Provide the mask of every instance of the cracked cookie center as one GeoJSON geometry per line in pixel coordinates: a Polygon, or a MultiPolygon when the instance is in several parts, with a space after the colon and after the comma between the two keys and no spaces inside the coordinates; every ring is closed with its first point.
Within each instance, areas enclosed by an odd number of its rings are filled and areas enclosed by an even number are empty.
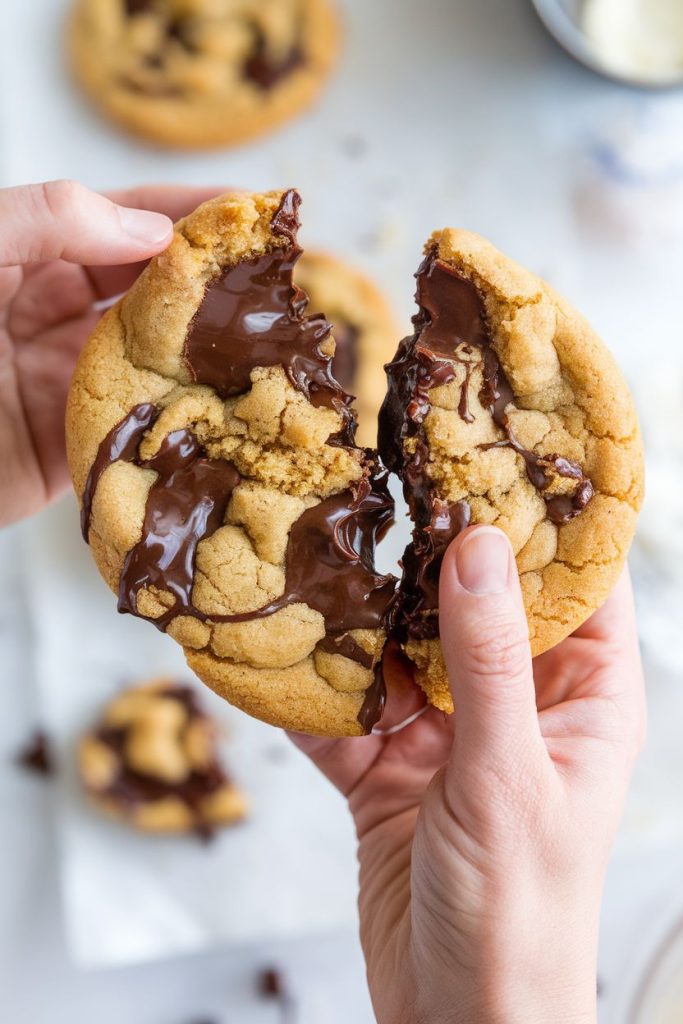
{"type": "Polygon", "coordinates": [[[541,455],[524,447],[513,433],[509,413],[516,408],[514,394],[494,347],[481,295],[474,283],[442,260],[432,248],[416,273],[418,312],[414,318],[415,333],[402,342],[396,357],[387,367],[388,392],[380,414],[379,449],[386,466],[401,477],[414,526],[413,538],[404,555],[404,572],[392,614],[393,625],[401,641],[430,639],[438,637],[438,573],[447,546],[471,521],[468,501],[449,503],[440,498],[430,474],[430,456],[424,424],[431,410],[430,390],[455,381],[457,364],[465,365],[457,411],[462,422],[470,426],[475,420],[470,408],[470,386],[474,367],[479,366],[483,381],[477,398],[503,436],[495,443],[477,446],[481,450],[508,447],[523,459],[528,480],[545,501],[547,519],[559,526],[580,514],[593,496],[593,485],[578,464],[558,454],[541,455]],[[555,480],[576,481],[569,493],[556,493],[555,480]]]}

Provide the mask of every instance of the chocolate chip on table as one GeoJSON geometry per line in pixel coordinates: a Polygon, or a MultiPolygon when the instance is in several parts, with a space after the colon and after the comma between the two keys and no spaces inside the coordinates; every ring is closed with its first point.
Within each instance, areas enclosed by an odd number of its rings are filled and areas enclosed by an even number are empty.
{"type": "Polygon", "coordinates": [[[38,729],[19,752],[16,757],[16,762],[18,766],[29,772],[46,777],[53,775],[55,769],[54,760],[49,741],[44,731],[38,729]]]}

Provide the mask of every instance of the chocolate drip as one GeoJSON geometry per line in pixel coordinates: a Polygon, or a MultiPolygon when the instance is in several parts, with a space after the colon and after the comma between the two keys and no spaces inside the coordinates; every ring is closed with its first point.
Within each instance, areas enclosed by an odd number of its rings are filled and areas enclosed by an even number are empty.
{"type": "Polygon", "coordinates": [[[327,630],[332,633],[340,633],[355,629],[376,629],[382,627],[387,608],[394,595],[396,580],[392,575],[377,575],[373,566],[376,545],[393,521],[393,501],[388,490],[386,472],[382,471],[362,479],[353,492],[348,491],[325,500],[304,512],[292,527],[287,545],[285,593],[260,609],[231,616],[208,616],[214,622],[241,622],[268,617],[283,608],[296,603],[303,603],[324,615],[327,630]]]}
{"type": "Polygon", "coordinates": [[[160,617],[150,619],[158,628],[165,629],[178,614],[196,614],[191,599],[196,552],[199,540],[210,535],[223,524],[227,507],[233,491],[240,481],[240,476],[232,464],[222,460],[212,460],[202,456],[199,444],[190,430],[179,430],[167,435],[156,456],[140,465],[156,471],[158,476],[148,495],[141,540],[128,553],[121,576],[119,595],[119,611],[139,614],[137,599],[140,590],[152,587],[173,595],[174,603],[160,617]]]}
{"type": "Polygon", "coordinates": [[[479,351],[483,379],[479,400],[505,435],[505,439],[481,448],[510,447],[524,459],[528,479],[545,500],[548,519],[557,524],[566,523],[585,508],[593,494],[593,486],[579,465],[559,455],[541,456],[523,447],[516,439],[509,423],[508,408],[514,405],[514,394],[490,340],[483,303],[474,283],[437,258],[435,248],[427,254],[416,274],[419,312],[413,319],[415,333],[401,342],[395,359],[387,365],[388,391],[379,419],[379,448],[386,465],[403,479],[404,491],[415,526],[412,542],[404,554],[404,575],[392,615],[399,634],[417,638],[438,636],[438,620],[432,613],[438,608],[438,576],[442,558],[449,541],[470,523],[470,509],[465,501],[449,505],[439,500],[430,477],[428,452],[423,425],[431,406],[430,389],[454,380],[456,363],[465,364],[465,379],[461,386],[458,414],[466,424],[474,421],[469,406],[469,390],[474,363],[470,356],[479,351]],[[546,493],[555,475],[577,480],[577,485],[572,495],[550,495],[546,493]],[[406,453],[404,445],[408,438],[416,438],[413,454],[406,453]]]}
{"type": "Polygon", "coordinates": [[[84,539],[88,542],[93,499],[98,483],[105,469],[115,461],[136,461],[138,446],[158,414],[157,406],[147,403],[143,403],[134,407],[129,414],[110,431],[101,443],[89,473],[83,494],[81,513],[81,528],[84,539]]]}
{"type": "Polygon", "coordinates": [[[342,416],[344,443],[353,444],[354,418],[349,406],[352,400],[332,375],[332,358],[323,352],[321,346],[330,339],[331,326],[322,315],[304,316],[309,297],[292,280],[293,269],[302,252],[296,243],[299,197],[294,189],[285,193],[272,221],[272,230],[292,243],[288,249],[278,249],[228,268],[208,286],[202,303],[189,328],[185,344],[185,359],[195,383],[211,385],[223,398],[247,391],[251,385],[251,373],[254,367],[282,366],[294,387],[301,391],[313,405],[330,407],[342,416]]]}
{"type": "Polygon", "coordinates": [[[387,694],[386,685],[383,670],[383,663],[379,662],[375,667],[374,674],[374,681],[366,692],[363,704],[358,715],[358,720],[367,735],[368,735],[381,719],[385,709],[387,694]]]}
{"type": "Polygon", "coordinates": [[[244,65],[244,77],[265,91],[269,91],[295,70],[304,64],[304,56],[301,48],[297,43],[282,59],[276,60],[269,53],[265,35],[259,26],[253,25],[255,39],[252,51],[244,65]]]}
{"type": "Polygon", "coordinates": [[[363,667],[368,669],[373,667],[374,659],[373,655],[368,652],[348,633],[344,633],[337,636],[333,635],[328,635],[319,642],[317,647],[328,653],[342,656],[359,664],[363,667]]]}

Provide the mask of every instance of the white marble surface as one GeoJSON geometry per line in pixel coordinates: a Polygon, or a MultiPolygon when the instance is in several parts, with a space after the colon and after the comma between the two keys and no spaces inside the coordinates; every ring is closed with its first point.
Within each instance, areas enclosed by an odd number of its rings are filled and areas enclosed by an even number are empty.
{"type": "MultiPolygon", "coordinates": [[[[0,39],[0,180],[4,185],[59,176],[78,177],[96,188],[166,180],[264,187],[298,184],[305,196],[303,241],[335,248],[376,274],[406,320],[411,310],[412,276],[423,239],[433,227],[454,222],[480,231],[548,278],[578,303],[602,332],[633,382],[655,351],[672,373],[681,369],[679,314],[682,229],[677,161],[662,156],[669,178],[656,166],[633,178],[614,156],[614,125],[628,132],[659,110],[676,120],[675,98],[647,96],[601,80],[574,65],[544,34],[524,0],[346,0],[347,45],[340,71],[317,110],[268,139],[236,151],[197,156],[163,154],[131,142],[99,122],[66,82],[58,43],[66,0],[26,0],[6,7],[0,39]],[[367,143],[361,155],[351,157],[346,142],[359,137],[367,143]]],[[[284,965],[301,1000],[301,1024],[371,1023],[358,944],[350,933],[266,947],[228,949],[151,965],[107,971],[79,971],[67,957],[57,883],[57,857],[48,787],[10,768],[0,773],[0,796],[4,825],[0,853],[0,968],[5,1016],[22,1024],[120,1024],[187,1024],[208,1015],[221,1024],[275,1024],[277,1011],[255,1000],[249,987],[256,967],[275,958],[284,965]]],[[[683,812],[676,813],[683,770],[675,750],[675,714],[683,679],[672,668],[651,670],[652,731],[608,883],[601,952],[602,1024],[627,1024],[627,1002],[658,936],[683,902],[680,848],[683,812]]],[[[5,765],[39,716],[30,657],[34,641],[21,592],[20,528],[0,534],[0,755],[5,765]]]]}

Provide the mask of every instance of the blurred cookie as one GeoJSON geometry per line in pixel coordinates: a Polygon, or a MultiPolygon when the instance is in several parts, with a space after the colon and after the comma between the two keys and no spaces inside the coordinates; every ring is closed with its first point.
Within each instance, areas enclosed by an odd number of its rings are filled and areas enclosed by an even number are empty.
{"type": "Polygon", "coordinates": [[[105,113],[125,127],[157,143],[176,147],[201,148],[237,143],[270,130],[314,102],[335,60],[339,43],[339,22],[329,0],[75,0],[69,28],[72,65],[82,86],[105,113]]]}
{"type": "Polygon", "coordinates": [[[643,451],[635,408],[615,361],[584,319],[543,282],[472,233],[447,229],[433,234],[417,274],[418,313],[414,318],[415,333],[404,340],[388,369],[389,389],[380,417],[379,444],[386,466],[401,476],[415,526],[413,542],[407,549],[394,626],[432,703],[449,712],[453,708],[438,638],[438,578],[442,556],[450,540],[469,523],[492,523],[507,532],[516,555],[534,655],[542,653],[569,635],[602,604],[620,574],[632,539],[643,494],[643,451]]]}
{"type": "Polygon", "coordinates": [[[351,399],[331,374],[335,347],[330,325],[321,315],[306,315],[307,297],[291,280],[300,252],[297,241],[299,195],[291,189],[283,193],[229,194],[212,200],[178,223],[172,245],[149,265],[127,295],[103,316],[81,355],[72,383],[67,414],[67,445],[74,486],[81,501],[83,530],[102,574],[119,599],[119,609],[146,618],[182,644],[190,667],[222,696],[254,716],[290,729],[330,735],[358,735],[370,728],[381,714],[384,698],[380,661],[386,637],[384,615],[395,593],[395,579],[374,570],[375,543],[393,522],[393,503],[375,454],[356,447],[351,399]]]}
{"type": "Polygon", "coordinates": [[[241,821],[247,813],[247,801],[226,775],[219,761],[216,748],[216,728],[211,718],[203,712],[192,688],[160,680],[124,691],[106,706],[100,723],[81,740],[79,747],[79,768],[82,781],[93,803],[104,812],[141,830],[162,833],[195,832],[209,836],[215,829],[241,821]]]}
{"type": "Polygon", "coordinates": [[[392,358],[399,333],[388,301],[374,283],[360,271],[326,252],[306,251],[296,267],[295,280],[309,296],[309,305],[312,310],[322,310],[327,320],[331,322],[336,347],[332,367],[334,375],[344,389],[355,395],[358,418],[357,440],[363,446],[376,446],[377,416],[386,391],[384,364],[392,358]]]}

